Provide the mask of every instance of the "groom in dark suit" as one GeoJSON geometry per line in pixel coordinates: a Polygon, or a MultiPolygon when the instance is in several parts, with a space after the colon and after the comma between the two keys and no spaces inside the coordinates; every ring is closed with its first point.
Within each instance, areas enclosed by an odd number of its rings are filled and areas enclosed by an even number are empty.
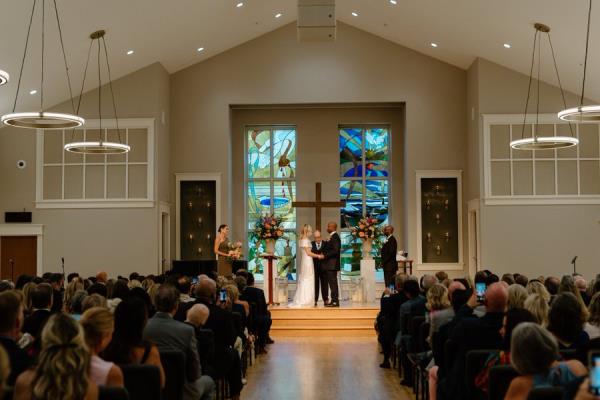
{"type": "Polygon", "coordinates": [[[395,283],[394,277],[396,273],[397,269],[396,255],[397,251],[397,242],[393,234],[394,228],[390,225],[386,225],[384,228],[384,234],[386,238],[384,244],[381,249],[381,263],[384,273],[385,288],[387,288],[395,283]]]}
{"type": "Polygon", "coordinates": [[[340,263],[341,241],[337,231],[337,223],[333,222],[329,222],[327,225],[327,231],[330,236],[323,251],[324,258],[321,262],[321,269],[326,274],[328,285],[331,291],[331,301],[329,304],[326,294],[324,297],[326,307],[339,307],[339,294],[337,276],[338,271],[340,271],[340,263]]]}
{"type": "MultiPolygon", "coordinates": [[[[327,302],[327,276],[322,270],[321,266],[322,260],[318,258],[314,258],[313,261],[314,266],[315,298],[315,306],[316,308],[319,297],[319,289],[321,286],[322,296],[324,301],[327,302]]],[[[312,245],[311,252],[315,254],[323,254],[323,250],[325,246],[325,242],[322,239],[320,230],[315,230],[313,234],[315,240],[311,243],[312,245]]]]}

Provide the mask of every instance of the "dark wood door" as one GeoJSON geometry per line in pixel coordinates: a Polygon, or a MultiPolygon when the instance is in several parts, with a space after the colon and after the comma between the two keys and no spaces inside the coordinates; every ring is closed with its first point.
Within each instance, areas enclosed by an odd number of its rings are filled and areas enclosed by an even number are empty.
{"type": "Polygon", "coordinates": [[[0,273],[1,279],[11,279],[14,281],[19,275],[26,274],[36,276],[37,267],[37,237],[33,236],[4,236],[0,238],[0,273]]]}

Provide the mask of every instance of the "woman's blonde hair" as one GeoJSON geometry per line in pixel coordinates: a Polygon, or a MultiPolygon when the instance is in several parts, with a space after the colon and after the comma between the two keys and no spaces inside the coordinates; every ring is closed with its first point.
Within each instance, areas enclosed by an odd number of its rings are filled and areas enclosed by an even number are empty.
{"type": "Polygon", "coordinates": [[[80,278],[76,277],[68,284],[65,290],[64,298],[64,302],[65,308],[69,309],[67,308],[70,306],[72,298],[75,293],[76,292],[80,290],[84,290],[84,286],[83,282],[80,278]]]}
{"type": "Polygon", "coordinates": [[[225,289],[227,293],[227,295],[230,299],[232,303],[234,303],[239,300],[239,292],[238,287],[232,284],[227,284],[227,285],[222,288],[225,289]]]}
{"type": "Polygon", "coordinates": [[[545,327],[548,325],[548,321],[549,307],[548,303],[545,299],[542,294],[538,293],[534,293],[529,295],[526,299],[524,303],[524,308],[533,314],[539,324],[545,327]]]}
{"type": "Polygon", "coordinates": [[[155,297],[158,290],[160,286],[160,284],[154,283],[150,285],[147,290],[146,290],[150,298],[153,305],[155,305],[155,297]]]}
{"type": "Polygon", "coordinates": [[[32,290],[36,287],[37,287],[37,284],[33,282],[29,282],[24,285],[22,290],[23,298],[23,302],[24,310],[26,311],[30,311],[31,309],[31,301],[30,294],[32,290]]]}
{"type": "Polygon", "coordinates": [[[32,383],[32,399],[48,399],[73,399],[77,400],[85,398],[89,384],[89,378],[90,356],[84,340],[83,329],[74,319],[66,314],[59,313],[50,317],[41,334],[42,347],[35,372],[35,376],[32,383]]]}
{"type": "Polygon", "coordinates": [[[527,291],[529,295],[536,294],[537,294],[541,295],[544,300],[548,303],[550,302],[551,296],[547,289],[546,288],[541,282],[537,281],[530,281],[527,285],[527,291]]]}
{"type": "Polygon", "coordinates": [[[508,287],[508,293],[507,308],[508,310],[518,308],[523,308],[525,301],[528,295],[526,290],[522,285],[518,284],[513,284],[508,287]]]}
{"type": "Polygon", "coordinates": [[[436,283],[428,289],[427,294],[427,299],[426,308],[430,311],[441,310],[450,307],[450,302],[448,298],[448,290],[443,284],[436,283]]]}
{"type": "Polygon", "coordinates": [[[301,238],[308,238],[311,232],[312,233],[313,231],[311,225],[307,224],[304,224],[301,231],[301,238]]]}
{"type": "Polygon", "coordinates": [[[96,349],[103,339],[104,335],[109,334],[114,331],[114,318],[112,313],[108,309],[100,307],[94,307],[85,311],[82,316],[80,322],[83,328],[86,344],[91,349],[96,349]]]}

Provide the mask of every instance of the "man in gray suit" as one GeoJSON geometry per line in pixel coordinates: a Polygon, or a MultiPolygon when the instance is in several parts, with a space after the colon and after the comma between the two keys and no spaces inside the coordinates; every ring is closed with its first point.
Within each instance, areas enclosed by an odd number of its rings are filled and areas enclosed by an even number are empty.
{"type": "Polygon", "coordinates": [[[180,351],[184,353],[186,362],[185,368],[186,376],[183,392],[183,400],[209,400],[214,398],[215,384],[210,376],[202,375],[197,348],[194,327],[172,319],[178,308],[180,295],[177,289],[169,284],[160,286],[155,297],[155,303],[157,312],[148,322],[144,331],[144,338],[155,343],[160,351],[180,351]]]}

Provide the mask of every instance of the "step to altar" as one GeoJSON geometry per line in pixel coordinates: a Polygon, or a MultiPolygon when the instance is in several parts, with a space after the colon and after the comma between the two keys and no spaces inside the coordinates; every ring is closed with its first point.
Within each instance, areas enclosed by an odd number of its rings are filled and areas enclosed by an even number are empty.
{"type": "Polygon", "coordinates": [[[300,337],[323,336],[370,337],[375,336],[374,322],[379,310],[378,304],[358,305],[348,303],[339,308],[327,308],[322,306],[311,308],[290,308],[286,306],[275,306],[271,308],[272,323],[271,330],[271,336],[290,337],[300,337]]]}

